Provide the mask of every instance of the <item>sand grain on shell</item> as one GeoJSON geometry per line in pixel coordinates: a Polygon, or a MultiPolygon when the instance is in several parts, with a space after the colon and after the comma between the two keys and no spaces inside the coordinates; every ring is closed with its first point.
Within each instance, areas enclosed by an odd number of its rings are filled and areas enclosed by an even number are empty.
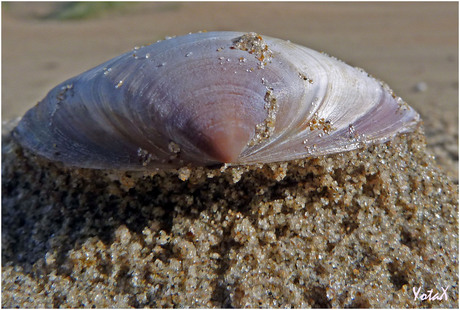
{"type": "Polygon", "coordinates": [[[2,227],[2,307],[355,307],[458,307],[458,188],[437,169],[431,156],[426,153],[424,135],[420,132],[399,137],[392,142],[342,154],[275,164],[245,167],[225,167],[221,169],[188,168],[142,176],[135,174],[65,168],[35,157],[21,148],[7,135],[3,140],[2,227]],[[414,299],[412,288],[421,286],[424,291],[448,286],[448,301],[427,302],[414,299]]]}

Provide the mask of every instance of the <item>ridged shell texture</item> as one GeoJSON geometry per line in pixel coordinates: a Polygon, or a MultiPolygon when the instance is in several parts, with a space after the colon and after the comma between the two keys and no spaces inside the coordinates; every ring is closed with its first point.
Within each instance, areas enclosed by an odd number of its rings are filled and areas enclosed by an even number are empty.
{"type": "Polygon", "coordinates": [[[22,145],[43,156],[72,166],[129,170],[145,170],[157,168],[179,167],[184,165],[207,166],[224,163],[235,164],[248,164],[284,161],[351,150],[368,144],[384,142],[401,133],[411,131],[419,120],[419,115],[383,83],[371,77],[361,69],[354,68],[334,58],[291,42],[251,33],[225,32],[209,32],[192,34],[160,41],[154,44],[134,49],[64,82],[51,90],[45,98],[25,114],[14,133],[22,145]]]}

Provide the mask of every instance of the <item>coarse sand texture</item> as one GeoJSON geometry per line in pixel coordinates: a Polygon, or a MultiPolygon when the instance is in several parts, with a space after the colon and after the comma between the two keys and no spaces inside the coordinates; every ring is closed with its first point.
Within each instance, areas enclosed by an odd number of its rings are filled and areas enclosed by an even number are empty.
{"type": "Polygon", "coordinates": [[[24,150],[7,133],[2,139],[2,307],[326,307],[458,307],[458,187],[437,168],[432,157],[426,152],[424,134],[418,129],[416,133],[403,135],[388,143],[355,151],[315,158],[257,166],[206,168],[185,168],[148,174],[66,168],[37,157],[24,150]],[[431,301],[414,298],[413,290],[440,292],[447,287],[445,298],[431,301]]]}

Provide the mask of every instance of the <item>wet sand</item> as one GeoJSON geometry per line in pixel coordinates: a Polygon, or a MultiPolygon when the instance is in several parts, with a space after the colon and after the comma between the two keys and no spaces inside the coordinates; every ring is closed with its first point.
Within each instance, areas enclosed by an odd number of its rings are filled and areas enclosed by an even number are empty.
{"type": "Polygon", "coordinates": [[[215,169],[201,168],[142,174],[66,168],[31,155],[8,137],[4,137],[2,171],[2,307],[195,307],[265,307],[315,307],[328,308],[361,307],[437,307],[458,308],[458,188],[435,165],[432,157],[426,155],[424,135],[419,131],[396,138],[390,143],[335,155],[275,164],[215,169]],[[413,288],[424,291],[448,289],[446,299],[429,302],[414,298],[413,288]]]}
{"type": "Polygon", "coordinates": [[[7,120],[21,115],[45,96],[52,87],[65,80],[126,51],[135,46],[152,43],[167,36],[178,35],[204,30],[229,30],[252,31],[289,40],[332,55],[352,65],[364,68],[367,72],[389,84],[393,90],[420,113],[425,122],[428,150],[437,156],[437,161],[454,181],[458,182],[458,12],[456,3],[222,3],[156,3],[130,4],[127,9],[107,13],[97,18],[78,21],[60,21],[39,19],[51,11],[52,5],[24,3],[14,3],[3,9],[2,64],[2,120],[7,120]],[[423,82],[426,87],[416,87],[423,82]]]}
{"type": "Polygon", "coordinates": [[[20,115],[39,100],[56,84],[135,46],[150,43],[169,35],[178,35],[201,30],[232,30],[253,31],[290,40],[331,54],[382,79],[422,115],[427,142],[421,130],[383,145],[331,156],[257,167],[216,170],[195,169],[185,178],[178,172],[141,176],[130,174],[68,169],[35,157],[15,144],[4,130],[2,145],[2,307],[338,307],[458,307],[458,143],[457,4],[424,3],[284,4],[146,3],[84,21],[57,21],[36,19],[48,12],[52,4],[13,4],[3,11],[3,43],[2,120],[8,120],[20,115]],[[448,299],[429,303],[414,299],[413,287],[425,291],[447,287],[448,299]]]}

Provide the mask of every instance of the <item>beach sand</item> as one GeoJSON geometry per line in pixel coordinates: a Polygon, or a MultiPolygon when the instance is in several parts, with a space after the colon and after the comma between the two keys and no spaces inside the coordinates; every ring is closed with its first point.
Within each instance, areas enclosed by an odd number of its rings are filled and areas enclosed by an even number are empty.
{"type": "Polygon", "coordinates": [[[3,4],[2,27],[2,121],[9,120],[22,115],[44,97],[49,90],[61,82],[137,46],[150,44],[166,37],[200,31],[253,31],[261,34],[284,39],[333,55],[351,65],[360,67],[375,77],[386,82],[400,96],[420,113],[424,121],[429,151],[436,155],[436,161],[453,180],[458,182],[458,3],[216,3],[156,3],[132,4],[120,11],[110,11],[97,18],[73,21],[63,21],[43,19],[56,4],[37,3],[14,3],[7,5],[3,4]]]}
{"type": "Polygon", "coordinates": [[[67,169],[30,155],[8,137],[4,137],[2,174],[2,306],[9,307],[240,307],[458,307],[458,187],[435,166],[433,158],[426,154],[423,133],[416,132],[382,145],[330,156],[276,164],[211,170],[202,168],[148,174],[111,172],[85,169],[67,169]],[[433,289],[437,292],[447,288],[448,296],[440,301],[430,302],[414,299],[413,288],[423,292],[433,289]]]}
{"type": "Polygon", "coordinates": [[[342,154],[270,165],[209,170],[201,168],[142,175],[131,173],[69,169],[34,156],[12,141],[7,125],[2,131],[2,307],[386,307],[458,307],[458,74],[457,3],[401,3],[307,4],[253,3],[249,4],[183,3],[137,4],[119,12],[109,12],[98,18],[81,21],[58,21],[38,18],[53,9],[53,4],[17,4],[3,6],[3,47],[2,120],[7,121],[20,116],[58,83],[138,45],[151,43],[168,35],[178,35],[201,30],[232,30],[251,31],[282,38],[326,52],[365,70],[388,84],[422,115],[424,127],[388,143],[342,154]],[[424,301],[414,298],[413,290],[441,292],[447,287],[446,300],[424,301]]]}

